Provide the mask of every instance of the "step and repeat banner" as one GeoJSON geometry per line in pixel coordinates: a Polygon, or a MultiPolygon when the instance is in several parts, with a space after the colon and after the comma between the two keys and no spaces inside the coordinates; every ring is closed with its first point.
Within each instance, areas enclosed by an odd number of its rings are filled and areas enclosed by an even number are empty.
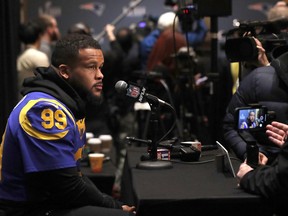
{"type": "MultiPolygon", "coordinates": [[[[155,19],[163,13],[172,10],[171,6],[167,6],[165,0],[26,0],[27,4],[26,11],[25,11],[27,19],[35,18],[38,14],[45,13],[52,15],[57,19],[60,31],[62,35],[66,34],[69,27],[78,22],[84,22],[91,28],[94,36],[99,38],[100,34],[100,42],[104,49],[108,48],[105,35],[101,37],[101,35],[106,24],[111,23],[115,24],[116,28],[126,26],[133,28],[138,25],[144,28],[145,23],[141,22],[150,19],[155,19]]],[[[231,0],[232,4],[231,9],[232,15],[223,17],[218,17],[218,27],[219,31],[225,31],[233,28],[233,20],[237,19],[242,20],[262,20],[266,19],[267,11],[277,2],[272,0],[256,1],[258,0],[231,0]]],[[[221,5],[223,0],[210,0],[210,3],[214,1],[221,5]]],[[[178,0],[182,4],[186,2],[185,0],[178,0]]],[[[208,0],[207,7],[212,7],[208,0]]],[[[172,0],[171,2],[177,2],[176,0],[172,0]]],[[[214,4],[213,8],[215,8],[215,2],[214,4]]]]}

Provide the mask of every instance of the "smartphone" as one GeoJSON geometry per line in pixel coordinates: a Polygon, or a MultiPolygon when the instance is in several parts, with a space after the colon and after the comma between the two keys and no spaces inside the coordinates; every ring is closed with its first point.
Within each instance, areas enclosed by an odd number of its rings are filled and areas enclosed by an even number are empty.
{"type": "Polygon", "coordinates": [[[265,129],[265,128],[267,124],[267,107],[262,106],[260,107],[239,107],[235,109],[235,117],[237,120],[236,126],[238,130],[249,130],[254,131],[261,130],[265,129]]]}

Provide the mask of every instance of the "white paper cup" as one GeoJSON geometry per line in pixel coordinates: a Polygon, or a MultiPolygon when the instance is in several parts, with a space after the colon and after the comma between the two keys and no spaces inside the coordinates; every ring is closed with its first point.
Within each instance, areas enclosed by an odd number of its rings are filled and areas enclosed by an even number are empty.
{"type": "Polygon", "coordinates": [[[102,142],[99,138],[91,138],[88,140],[88,145],[91,153],[92,152],[97,153],[101,152],[101,148],[102,142]]]}
{"type": "Polygon", "coordinates": [[[86,141],[85,146],[83,152],[83,156],[86,157],[88,156],[88,153],[90,153],[90,148],[88,144],[89,139],[93,138],[94,136],[95,135],[91,132],[86,132],[86,141]]]}
{"type": "Polygon", "coordinates": [[[94,137],[94,134],[91,132],[86,132],[86,138],[87,142],[89,139],[94,137]]]}
{"type": "Polygon", "coordinates": [[[103,163],[104,157],[105,155],[101,153],[91,153],[87,156],[89,157],[90,167],[92,171],[93,172],[97,173],[102,172],[103,163]]]}
{"type": "Polygon", "coordinates": [[[101,141],[102,142],[101,151],[105,153],[110,152],[111,149],[113,144],[113,140],[112,136],[108,134],[103,134],[105,135],[100,135],[99,138],[101,141]]]}

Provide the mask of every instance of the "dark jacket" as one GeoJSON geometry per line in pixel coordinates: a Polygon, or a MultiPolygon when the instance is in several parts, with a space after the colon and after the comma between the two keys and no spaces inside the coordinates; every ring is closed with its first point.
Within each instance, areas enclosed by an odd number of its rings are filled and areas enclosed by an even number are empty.
{"type": "MultiPolygon", "coordinates": [[[[288,53],[284,53],[279,57],[275,59],[271,62],[271,66],[261,67],[254,70],[242,80],[237,91],[233,96],[227,108],[223,123],[224,137],[226,145],[234,151],[237,157],[243,160],[246,158],[246,142],[241,137],[236,129],[236,119],[234,116],[236,107],[246,107],[250,104],[258,104],[266,106],[269,111],[274,111],[276,114],[276,120],[287,124],[288,120],[288,53]]],[[[259,146],[260,152],[263,152],[268,158],[271,163],[279,151],[279,149],[268,139],[264,130],[248,134],[253,136],[259,146]]]]}
{"type": "Polygon", "coordinates": [[[260,166],[244,175],[240,182],[241,188],[250,193],[257,194],[269,199],[269,205],[273,206],[274,212],[278,216],[283,215],[287,215],[288,209],[287,203],[288,193],[288,143],[286,142],[277,157],[274,161],[271,166],[260,166]]]}

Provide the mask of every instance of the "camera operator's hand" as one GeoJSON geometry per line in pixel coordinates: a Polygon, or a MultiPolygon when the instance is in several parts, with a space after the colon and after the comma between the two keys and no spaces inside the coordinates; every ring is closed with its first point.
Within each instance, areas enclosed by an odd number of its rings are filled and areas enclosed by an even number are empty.
{"type": "Polygon", "coordinates": [[[258,56],[257,60],[249,61],[248,61],[244,63],[245,67],[250,68],[256,67],[260,67],[269,65],[269,63],[268,59],[266,55],[266,52],[262,45],[262,44],[257,38],[253,37],[254,41],[255,39],[257,50],[258,48],[258,56]]]}
{"type": "Polygon", "coordinates": [[[266,52],[261,43],[258,39],[253,37],[255,41],[257,46],[256,46],[258,49],[258,66],[265,66],[269,65],[269,63],[268,59],[266,55],[266,52]]]}
{"type": "Polygon", "coordinates": [[[253,37],[254,41],[255,39],[256,46],[258,50],[258,55],[257,60],[243,62],[245,68],[250,68],[252,69],[256,67],[268,66],[269,64],[268,58],[267,57],[266,52],[262,45],[262,44],[257,38],[253,37]]]}
{"type": "Polygon", "coordinates": [[[273,121],[272,123],[267,125],[266,128],[266,134],[267,134],[269,139],[273,142],[280,147],[287,141],[288,131],[288,125],[279,122],[273,121]]]}

